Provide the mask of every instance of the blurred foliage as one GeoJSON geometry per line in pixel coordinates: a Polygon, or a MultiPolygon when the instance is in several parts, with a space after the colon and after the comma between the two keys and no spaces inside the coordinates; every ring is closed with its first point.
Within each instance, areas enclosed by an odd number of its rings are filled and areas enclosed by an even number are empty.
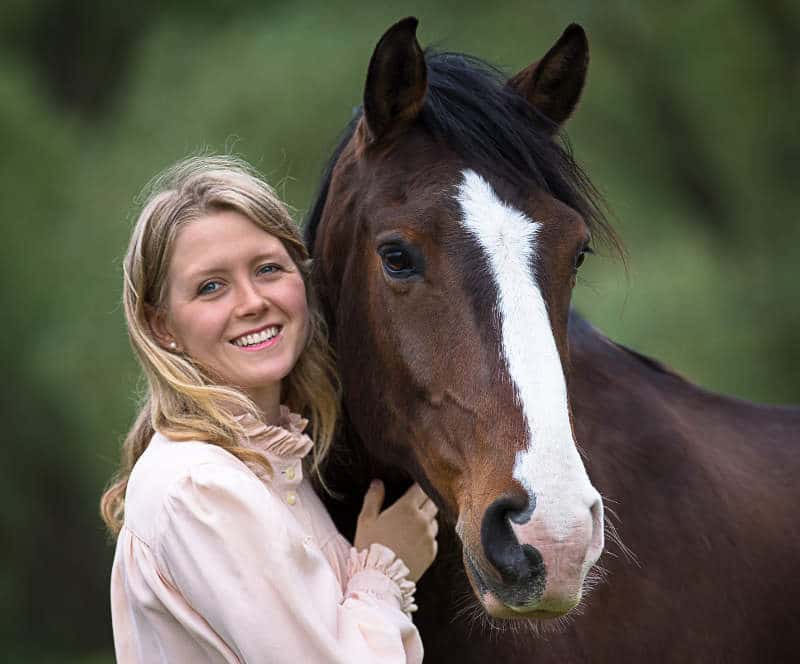
{"type": "Polygon", "coordinates": [[[800,309],[796,295],[800,199],[795,170],[800,162],[797,110],[800,69],[800,5],[788,2],[629,3],[570,0],[535,7],[531,2],[411,2],[398,9],[373,3],[186,1],[167,3],[87,0],[83,2],[6,0],[0,16],[0,203],[6,236],[0,270],[7,287],[2,291],[5,381],[0,406],[10,429],[3,444],[0,489],[4,559],[0,574],[0,635],[10,662],[103,662],[112,660],[107,588],[112,552],[97,514],[97,500],[117,461],[119,443],[135,412],[139,376],[127,345],[119,300],[120,266],[137,192],[155,172],[188,153],[204,149],[234,150],[257,165],[302,214],[313,194],[324,161],[360,97],[368,59],[381,32],[403,14],[420,17],[420,42],[473,53],[514,72],[542,55],[570,21],[585,25],[593,48],[590,82],[569,132],[575,152],[606,197],[630,256],[629,270],[601,253],[586,264],[576,296],[578,307],[609,336],[663,360],[702,386],[767,402],[800,401],[800,309]]]}

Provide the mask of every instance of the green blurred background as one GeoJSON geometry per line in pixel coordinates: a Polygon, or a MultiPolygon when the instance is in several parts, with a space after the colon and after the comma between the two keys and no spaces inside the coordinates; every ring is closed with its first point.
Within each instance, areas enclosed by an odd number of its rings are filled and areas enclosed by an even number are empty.
{"type": "Polygon", "coordinates": [[[569,133],[577,156],[608,200],[631,257],[629,270],[602,253],[586,262],[575,298],[581,310],[611,337],[658,358],[707,388],[769,403],[800,402],[800,308],[797,297],[800,192],[796,172],[800,157],[797,115],[800,74],[800,4],[788,1],[635,3],[615,1],[386,3],[187,2],[41,1],[4,0],[0,22],[0,207],[5,238],[2,261],[3,350],[6,382],[1,392],[4,433],[0,482],[3,563],[0,569],[0,643],[9,662],[108,662],[113,660],[107,590],[112,551],[97,514],[97,500],[116,464],[120,441],[133,417],[139,380],[126,340],[120,303],[120,264],[138,191],[154,173],[190,152],[234,150],[261,168],[302,217],[334,140],[359,101],[368,60],[377,39],[392,22],[409,13],[420,17],[420,42],[473,53],[514,72],[541,56],[571,21],[585,25],[593,49],[589,83],[569,133]]]}

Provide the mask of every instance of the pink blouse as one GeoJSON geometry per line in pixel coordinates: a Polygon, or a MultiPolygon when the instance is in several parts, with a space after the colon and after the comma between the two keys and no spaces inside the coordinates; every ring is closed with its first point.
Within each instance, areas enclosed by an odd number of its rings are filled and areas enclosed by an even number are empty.
{"type": "Polygon", "coordinates": [[[406,578],[408,570],[389,548],[376,544],[358,553],[337,530],[310,483],[303,476],[302,460],[313,444],[303,432],[306,421],[282,408],[282,427],[269,426],[249,418],[245,422],[250,446],[266,454],[273,470],[270,477],[255,471],[218,446],[197,442],[174,442],[157,433],[135,465],[127,487],[124,525],[118,538],[111,578],[111,607],[116,654],[119,664],[167,662],[173,664],[210,662],[289,663],[385,663],[422,662],[423,648],[412,620],[414,584],[406,578]]]}

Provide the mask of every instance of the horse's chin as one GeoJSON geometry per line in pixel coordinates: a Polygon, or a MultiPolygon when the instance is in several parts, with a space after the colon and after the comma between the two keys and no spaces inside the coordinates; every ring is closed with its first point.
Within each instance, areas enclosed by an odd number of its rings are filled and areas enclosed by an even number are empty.
{"type": "Polygon", "coordinates": [[[521,607],[513,607],[504,603],[492,593],[488,592],[480,597],[481,603],[485,610],[492,618],[508,620],[551,620],[559,618],[570,612],[580,601],[575,601],[568,607],[560,608],[556,610],[521,607]]]}
{"type": "Polygon", "coordinates": [[[477,565],[465,551],[464,560],[467,576],[474,591],[487,614],[493,618],[507,620],[551,620],[563,617],[578,605],[581,599],[581,593],[571,596],[558,599],[550,598],[543,600],[539,597],[535,596],[526,599],[520,596],[519,591],[510,588],[506,589],[482,572],[478,564],[477,565]],[[503,599],[503,594],[516,599],[513,603],[503,599]]]}

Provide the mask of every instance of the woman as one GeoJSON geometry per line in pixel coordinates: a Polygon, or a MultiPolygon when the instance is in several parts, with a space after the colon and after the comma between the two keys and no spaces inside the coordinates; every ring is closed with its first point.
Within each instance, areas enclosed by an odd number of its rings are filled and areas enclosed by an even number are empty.
{"type": "Polygon", "coordinates": [[[100,503],[105,522],[118,539],[111,581],[112,614],[116,652],[119,662],[420,662],[423,650],[412,620],[414,584],[431,563],[436,554],[436,508],[417,485],[382,513],[383,486],[375,481],[365,496],[353,548],[337,531],[305,474],[316,475],[331,443],[338,411],[337,382],[322,319],[308,285],[309,261],[305,247],[287,211],[271,189],[242,162],[229,156],[184,160],[157,179],[134,228],[124,265],[124,305],[129,337],[148,380],[147,400],[124,444],[121,469],[100,503]],[[304,432],[307,422],[299,413],[309,417],[311,439],[304,432]]]}

